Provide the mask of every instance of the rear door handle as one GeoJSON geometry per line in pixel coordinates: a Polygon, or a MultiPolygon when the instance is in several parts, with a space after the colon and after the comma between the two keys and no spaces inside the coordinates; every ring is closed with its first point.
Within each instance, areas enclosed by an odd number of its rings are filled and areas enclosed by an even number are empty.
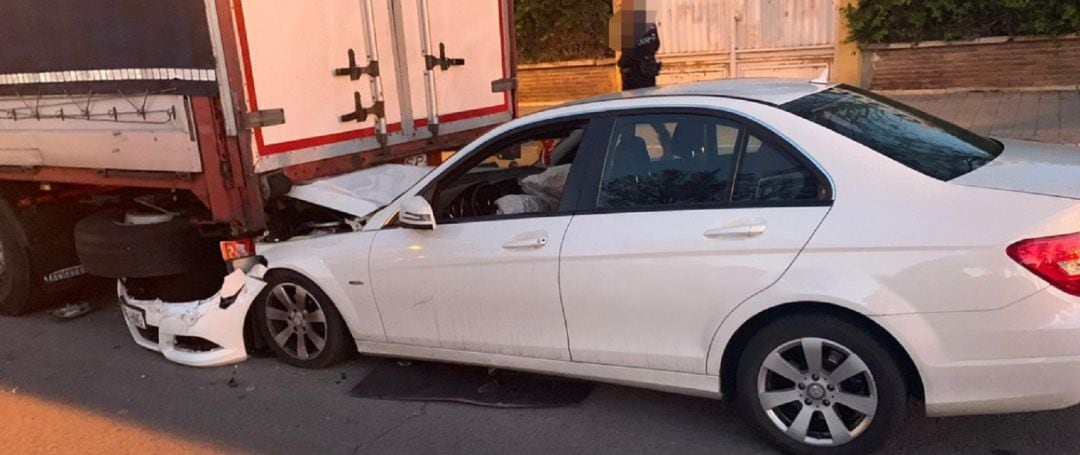
{"type": "Polygon", "coordinates": [[[548,240],[547,236],[538,237],[523,239],[517,239],[506,242],[501,246],[505,249],[516,249],[539,248],[547,244],[548,240]]]}
{"type": "Polygon", "coordinates": [[[734,226],[728,226],[708,229],[704,232],[704,236],[708,238],[729,237],[752,237],[761,235],[766,231],[767,225],[763,222],[757,223],[742,224],[734,226]]]}

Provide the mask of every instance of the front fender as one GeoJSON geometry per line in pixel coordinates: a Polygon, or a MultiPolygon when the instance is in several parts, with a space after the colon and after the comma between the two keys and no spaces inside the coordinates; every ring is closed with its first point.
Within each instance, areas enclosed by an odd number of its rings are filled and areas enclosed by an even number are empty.
{"type": "MultiPolygon", "coordinates": [[[[354,339],[383,342],[387,341],[375,301],[368,270],[368,254],[376,232],[356,232],[292,240],[276,244],[260,245],[260,254],[267,260],[269,276],[275,270],[288,270],[299,274],[315,283],[332,300],[354,339]]],[[[272,281],[272,275],[267,278],[272,281]]]]}

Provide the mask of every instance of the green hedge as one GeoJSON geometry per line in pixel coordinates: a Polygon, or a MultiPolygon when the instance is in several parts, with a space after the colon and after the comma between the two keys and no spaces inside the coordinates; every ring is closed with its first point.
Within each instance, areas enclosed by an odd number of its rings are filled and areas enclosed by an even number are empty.
{"type": "Polygon", "coordinates": [[[612,55],[607,45],[608,21],[612,14],[612,0],[514,0],[518,56],[522,63],[529,63],[604,57],[612,55]]]}
{"type": "Polygon", "coordinates": [[[851,25],[849,40],[862,44],[918,42],[930,40],[957,40],[991,36],[1048,35],[1054,36],[1080,32],[1080,0],[861,0],[857,7],[848,6],[842,10],[851,25]]]}

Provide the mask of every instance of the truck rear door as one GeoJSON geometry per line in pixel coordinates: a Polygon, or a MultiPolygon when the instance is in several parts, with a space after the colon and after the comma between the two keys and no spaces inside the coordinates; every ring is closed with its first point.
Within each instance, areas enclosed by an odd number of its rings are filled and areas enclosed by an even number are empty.
{"type": "Polygon", "coordinates": [[[284,0],[234,0],[239,42],[243,60],[249,111],[283,109],[286,123],[254,130],[256,170],[266,171],[369,151],[383,152],[406,147],[420,152],[425,142],[439,136],[491,126],[512,118],[510,95],[493,91],[492,82],[506,78],[509,73],[505,0],[319,0],[302,3],[284,0]]]}
{"type": "Polygon", "coordinates": [[[507,92],[493,90],[493,82],[505,79],[509,72],[505,6],[503,0],[395,0],[401,7],[405,19],[403,36],[408,58],[412,106],[417,128],[424,129],[433,134],[444,134],[508,121],[511,117],[510,100],[507,92]]]}

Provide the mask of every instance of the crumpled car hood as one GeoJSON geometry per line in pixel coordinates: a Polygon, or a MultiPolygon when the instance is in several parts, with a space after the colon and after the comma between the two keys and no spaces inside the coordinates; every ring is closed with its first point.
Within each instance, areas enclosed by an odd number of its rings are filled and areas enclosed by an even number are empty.
{"type": "Polygon", "coordinates": [[[434,168],[409,165],[387,164],[294,186],[287,195],[293,198],[349,214],[361,218],[368,216],[391,202],[428,174],[434,168]]]}

